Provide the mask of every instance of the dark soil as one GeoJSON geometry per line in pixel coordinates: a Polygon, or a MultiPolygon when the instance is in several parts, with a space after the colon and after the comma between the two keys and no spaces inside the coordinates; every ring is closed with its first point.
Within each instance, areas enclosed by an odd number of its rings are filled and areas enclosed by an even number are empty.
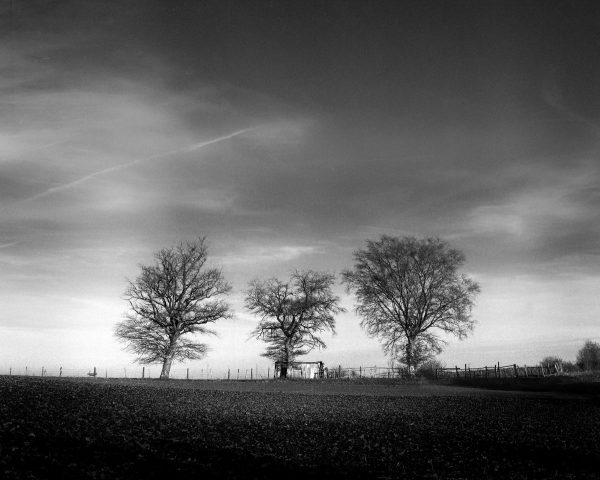
{"type": "Polygon", "coordinates": [[[538,479],[600,478],[600,404],[596,398],[549,398],[507,394],[491,395],[406,395],[317,394],[320,386],[305,384],[306,393],[278,391],[244,391],[219,389],[219,384],[180,383],[164,382],[75,381],[26,377],[0,377],[0,477],[7,479],[42,478],[84,479],[88,478],[127,479],[260,478],[418,478],[456,479],[461,478],[538,479]]]}

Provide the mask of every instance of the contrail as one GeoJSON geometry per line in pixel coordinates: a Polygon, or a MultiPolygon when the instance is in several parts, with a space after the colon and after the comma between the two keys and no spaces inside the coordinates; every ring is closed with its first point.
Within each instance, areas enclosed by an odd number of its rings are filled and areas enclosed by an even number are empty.
{"type": "Polygon", "coordinates": [[[600,136],[600,126],[591,119],[580,114],[570,108],[564,101],[562,93],[554,78],[550,78],[544,83],[546,83],[542,89],[542,97],[547,104],[558,112],[566,117],[570,120],[585,124],[587,126],[591,129],[596,136],[600,136]]]}
{"type": "Polygon", "coordinates": [[[44,198],[57,192],[74,187],[97,177],[128,168],[134,165],[174,155],[180,153],[186,153],[194,151],[213,144],[227,140],[253,130],[258,127],[252,127],[233,132],[233,133],[210,140],[202,142],[185,147],[158,154],[153,156],[135,160],[91,173],[80,178],[65,184],[50,188],[43,192],[23,200],[20,202],[29,202],[44,198]]]}

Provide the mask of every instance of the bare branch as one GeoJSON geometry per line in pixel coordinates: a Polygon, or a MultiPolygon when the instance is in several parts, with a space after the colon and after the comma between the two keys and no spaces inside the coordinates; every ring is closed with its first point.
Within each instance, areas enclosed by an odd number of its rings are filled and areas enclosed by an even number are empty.
{"type": "Polygon", "coordinates": [[[126,344],[126,348],[138,356],[138,361],[144,363],[163,363],[163,376],[168,378],[168,371],[173,360],[179,360],[201,358],[207,351],[206,345],[192,341],[183,335],[206,334],[215,334],[206,325],[231,316],[229,305],[221,298],[230,292],[231,287],[225,280],[220,269],[206,269],[207,250],[204,238],[200,238],[194,242],[182,243],[172,248],[163,249],[155,253],[155,265],[142,265],[140,274],[135,281],[130,281],[125,293],[125,299],[130,305],[125,320],[117,325],[115,335],[126,344]]]}
{"type": "Polygon", "coordinates": [[[339,304],[339,298],[330,290],[335,278],[332,274],[310,271],[295,271],[287,283],[274,278],[263,281],[255,280],[250,282],[245,301],[246,308],[259,317],[259,323],[253,331],[252,335],[267,342],[267,348],[263,356],[276,360],[288,362],[299,356],[304,355],[315,348],[326,348],[325,344],[318,334],[328,331],[335,333],[335,314],[345,311],[339,304]]]}
{"type": "Polygon", "coordinates": [[[451,248],[444,242],[436,238],[417,239],[413,237],[400,238],[383,236],[377,241],[367,241],[366,248],[354,252],[355,268],[342,272],[342,279],[349,291],[354,291],[357,299],[356,312],[363,317],[360,323],[370,336],[381,338],[385,352],[413,367],[435,353],[439,353],[442,342],[430,330],[436,330],[453,334],[462,340],[473,328],[474,322],[470,316],[475,297],[481,289],[475,282],[458,272],[465,259],[462,252],[451,248]]]}

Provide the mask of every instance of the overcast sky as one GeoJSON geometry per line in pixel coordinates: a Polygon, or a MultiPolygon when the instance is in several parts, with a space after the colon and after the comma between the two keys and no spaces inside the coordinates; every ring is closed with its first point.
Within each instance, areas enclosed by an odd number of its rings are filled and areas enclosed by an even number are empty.
{"type": "MultiPolygon", "coordinates": [[[[473,313],[478,325],[468,341],[451,340],[440,359],[448,364],[534,363],[550,353],[573,359],[585,339],[600,340],[600,9],[595,2],[501,2],[177,1],[1,1],[0,10],[0,370],[41,367],[134,369],[132,358],[113,337],[113,328],[125,312],[124,289],[157,249],[206,235],[211,263],[221,266],[233,286],[234,320],[218,323],[207,359],[191,364],[192,369],[265,366],[260,342],[248,338],[256,319],[243,310],[243,291],[250,279],[288,275],[293,268],[339,271],[352,265],[352,252],[382,234],[441,237],[466,254],[465,271],[480,283],[482,290],[473,313]]],[[[328,349],[308,356],[331,365],[386,365],[379,344],[359,329],[353,298],[339,286],[335,288],[349,312],[338,316],[338,335],[326,338],[328,349]]]]}

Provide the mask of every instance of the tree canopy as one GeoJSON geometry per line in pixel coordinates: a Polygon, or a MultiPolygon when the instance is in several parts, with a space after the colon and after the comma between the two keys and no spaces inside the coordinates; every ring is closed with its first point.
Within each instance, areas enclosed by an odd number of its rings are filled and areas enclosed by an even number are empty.
{"type": "Polygon", "coordinates": [[[206,326],[230,316],[229,306],[223,298],[231,289],[218,268],[206,268],[207,250],[204,237],[190,243],[182,243],[172,248],[162,249],[155,254],[155,265],[141,266],[141,273],[134,282],[130,281],[124,296],[130,306],[124,320],[117,325],[115,333],[118,338],[125,343],[127,348],[138,356],[137,361],[147,364],[162,363],[161,378],[168,378],[173,360],[197,359],[203,357],[207,350],[207,346],[194,340],[194,335],[215,333],[206,326]]]}
{"type": "Polygon", "coordinates": [[[600,369],[600,344],[591,340],[587,340],[583,346],[578,352],[576,362],[579,367],[583,370],[596,370],[600,369]]]}
{"type": "Polygon", "coordinates": [[[273,278],[264,281],[255,280],[250,283],[245,298],[246,308],[261,318],[252,335],[267,342],[267,349],[262,355],[273,360],[282,362],[281,376],[285,377],[287,373],[287,364],[299,356],[304,355],[316,348],[326,348],[325,344],[319,334],[328,331],[335,332],[335,320],[334,315],[343,311],[339,304],[339,299],[331,290],[335,277],[328,273],[310,271],[294,272],[288,282],[273,278]]]}
{"type": "Polygon", "coordinates": [[[361,325],[369,335],[381,339],[386,353],[406,364],[409,368],[414,367],[441,351],[443,341],[438,334],[442,332],[453,334],[462,339],[473,329],[474,321],[471,316],[474,299],[481,289],[477,283],[458,271],[465,261],[463,253],[450,247],[447,243],[437,238],[393,237],[384,235],[377,241],[368,240],[365,247],[354,252],[355,266],[343,272],[342,277],[349,291],[354,291],[357,299],[356,312],[362,317],[361,325]]]}

